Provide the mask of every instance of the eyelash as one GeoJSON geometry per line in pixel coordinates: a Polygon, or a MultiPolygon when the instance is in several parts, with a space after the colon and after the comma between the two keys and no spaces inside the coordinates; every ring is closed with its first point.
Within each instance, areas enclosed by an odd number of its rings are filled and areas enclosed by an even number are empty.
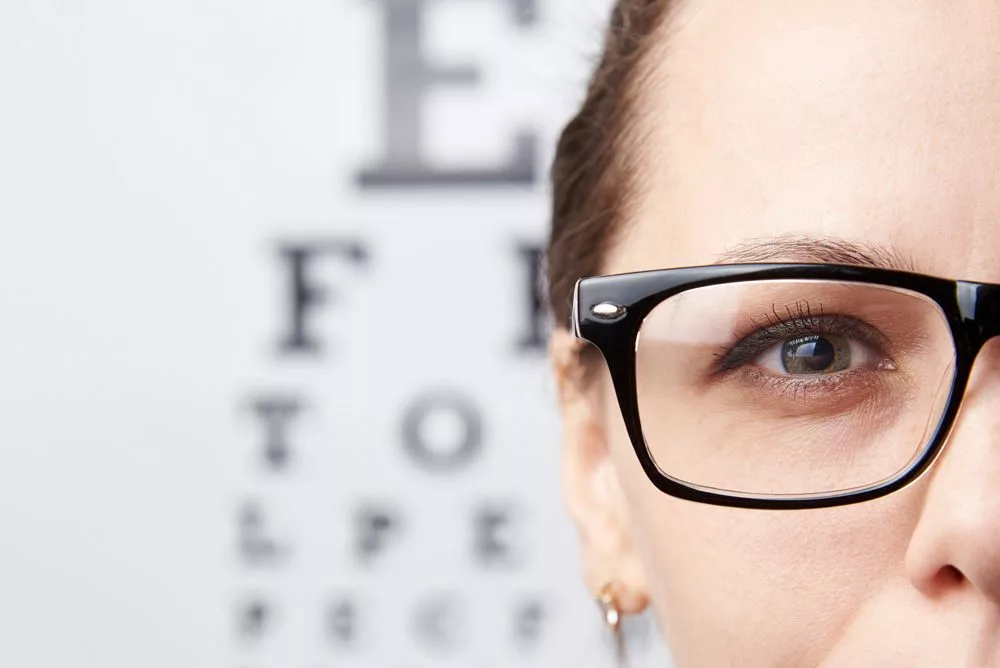
{"type": "MultiPolygon", "coordinates": [[[[872,348],[879,356],[887,357],[885,339],[870,325],[850,316],[838,315],[826,316],[821,303],[819,307],[819,315],[815,315],[809,301],[796,302],[794,313],[791,306],[784,307],[788,317],[783,317],[778,314],[776,305],[772,304],[771,311],[764,314],[765,324],[760,324],[752,316],[750,320],[752,327],[748,330],[734,332],[736,343],[716,353],[716,374],[731,372],[745,367],[756,359],[770,346],[798,335],[824,333],[832,333],[855,339],[872,348]]],[[[790,381],[798,384],[805,383],[830,382],[830,378],[815,378],[810,380],[796,379],[790,381]]]]}

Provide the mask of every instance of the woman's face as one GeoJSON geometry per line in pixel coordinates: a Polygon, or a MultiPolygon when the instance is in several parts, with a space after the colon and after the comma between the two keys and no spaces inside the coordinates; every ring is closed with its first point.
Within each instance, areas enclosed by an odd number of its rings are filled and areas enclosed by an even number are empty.
{"type": "MultiPolygon", "coordinates": [[[[1000,283],[1000,4],[978,0],[935,2],[927,0],[763,0],[752,2],[695,0],[678,13],[668,40],[651,55],[637,113],[648,134],[642,159],[644,187],[634,202],[633,222],[607,258],[605,273],[716,263],[738,248],[741,261],[828,261],[836,258],[835,247],[893,254],[922,273],[1000,283]]],[[[824,510],[761,511],[711,506],[677,500],[654,489],[637,463],[606,375],[580,396],[564,392],[567,500],[580,528],[587,582],[594,591],[615,580],[627,612],[652,604],[679,666],[1000,666],[1000,345],[989,345],[979,357],[960,417],[942,457],[917,484],[880,500],[824,510]]],[[[565,357],[558,338],[553,346],[558,369],[565,357]]]]}

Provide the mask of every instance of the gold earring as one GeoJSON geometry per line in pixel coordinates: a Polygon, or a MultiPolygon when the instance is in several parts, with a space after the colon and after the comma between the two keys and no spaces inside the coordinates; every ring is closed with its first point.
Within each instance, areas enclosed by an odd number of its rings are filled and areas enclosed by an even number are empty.
{"type": "Polygon", "coordinates": [[[601,611],[604,622],[607,627],[611,631],[618,668],[626,668],[626,656],[624,636],[621,627],[622,617],[617,598],[614,591],[615,587],[613,583],[608,583],[601,590],[596,599],[601,611]]]}

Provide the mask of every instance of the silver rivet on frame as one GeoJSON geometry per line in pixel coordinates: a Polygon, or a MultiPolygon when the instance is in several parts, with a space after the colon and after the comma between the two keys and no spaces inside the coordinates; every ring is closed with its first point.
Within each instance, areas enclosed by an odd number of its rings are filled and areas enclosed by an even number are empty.
{"type": "Polygon", "coordinates": [[[626,307],[610,302],[602,302],[592,307],[591,312],[594,317],[605,320],[615,319],[623,315],[626,311],[626,307]]]}

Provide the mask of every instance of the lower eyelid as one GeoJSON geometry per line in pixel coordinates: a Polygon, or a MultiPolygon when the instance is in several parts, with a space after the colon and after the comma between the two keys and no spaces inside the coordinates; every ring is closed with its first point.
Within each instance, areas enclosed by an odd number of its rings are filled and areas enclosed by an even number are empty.
{"type": "Polygon", "coordinates": [[[839,392],[850,391],[852,387],[857,389],[859,382],[867,387],[871,383],[873,367],[856,367],[836,374],[822,375],[778,375],[757,369],[748,369],[744,371],[751,377],[745,379],[758,390],[767,391],[772,394],[776,391],[789,394],[800,395],[814,391],[822,392],[825,399],[829,399],[831,395],[839,392]]]}

